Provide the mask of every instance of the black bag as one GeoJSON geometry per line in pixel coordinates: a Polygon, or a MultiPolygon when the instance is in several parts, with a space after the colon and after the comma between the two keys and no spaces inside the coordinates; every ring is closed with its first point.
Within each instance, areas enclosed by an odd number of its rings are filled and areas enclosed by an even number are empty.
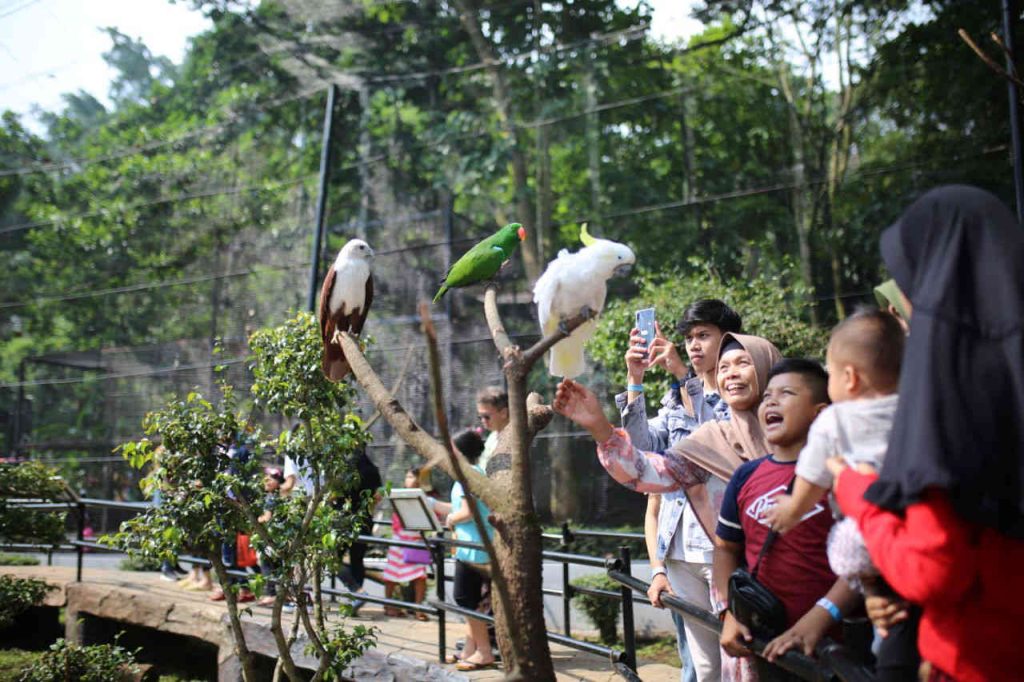
{"type": "MultiPolygon", "coordinates": [[[[749,571],[745,568],[736,568],[730,577],[728,585],[729,599],[729,610],[737,620],[747,626],[757,638],[771,640],[786,630],[787,616],[784,604],[767,588],[757,580],[757,572],[767,553],[775,542],[779,534],[773,530],[768,534],[755,562],[749,571]]],[[[795,477],[787,487],[787,494],[791,493],[795,477]]]]}

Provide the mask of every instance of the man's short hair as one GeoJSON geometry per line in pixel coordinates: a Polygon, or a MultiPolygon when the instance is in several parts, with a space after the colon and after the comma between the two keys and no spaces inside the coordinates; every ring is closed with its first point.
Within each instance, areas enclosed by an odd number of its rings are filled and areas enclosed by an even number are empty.
{"type": "Polygon", "coordinates": [[[772,366],[768,374],[768,382],[775,376],[786,374],[799,374],[811,390],[813,402],[831,404],[828,392],[828,373],[819,362],[806,358],[784,358],[772,366]]]}
{"type": "Polygon", "coordinates": [[[506,409],[508,406],[508,396],[506,391],[500,387],[496,386],[490,386],[479,391],[476,397],[476,403],[490,406],[496,409],[506,409]]]}
{"type": "Polygon", "coordinates": [[[455,447],[471,464],[476,464],[480,457],[484,449],[484,441],[479,433],[473,429],[465,429],[454,436],[452,440],[455,447]]]}
{"type": "Polygon", "coordinates": [[[694,326],[701,324],[713,325],[723,332],[742,333],[742,320],[739,314],[722,301],[717,299],[701,299],[691,304],[684,312],[676,326],[676,330],[680,335],[685,337],[694,326]]]}
{"type": "Polygon", "coordinates": [[[864,374],[876,388],[895,390],[899,382],[905,339],[905,333],[897,320],[887,312],[872,308],[860,308],[833,328],[830,339],[830,351],[834,362],[848,363],[864,374]]]}

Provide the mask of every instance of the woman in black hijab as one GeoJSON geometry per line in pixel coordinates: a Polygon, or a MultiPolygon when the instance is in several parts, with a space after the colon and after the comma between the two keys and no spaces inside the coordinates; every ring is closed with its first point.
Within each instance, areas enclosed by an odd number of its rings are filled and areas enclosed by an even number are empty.
{"type": "Polygon", "coordinates": [[[1024,230],[996,197],[973,187],[949,186],[931,191],[915,202],[881,238],[882,256],[913,310],[900,387],[900,402],[886,460],[878,477],[845,470],[837,477],[836,496],[844,513],[857,519],[872,557],[890,586],[923,609],[918,644],[923,658],[931,664],[932,679],[971,682],[1019,678],[1024,667],[1024,649],[1017,636],[1024,619],[1024,601],[1015,595],[1016,583],[1024,564],[1024,431],[1020,422],[1024,417],[1024,230]]]}

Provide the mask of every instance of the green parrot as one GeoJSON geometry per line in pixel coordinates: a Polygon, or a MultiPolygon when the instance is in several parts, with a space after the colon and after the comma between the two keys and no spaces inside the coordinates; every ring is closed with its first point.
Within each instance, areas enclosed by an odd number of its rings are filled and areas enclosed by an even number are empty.
{"type": "Polygon", "coordinates": [[[493,278],[505,262],[511,258],[520,241],[526,240],[526,230],[518,223],[510,223],[491,236],[475,245],[453,264],[448,270],[432,303],[437,303],[449,289],[464,287],[493,278]]]}

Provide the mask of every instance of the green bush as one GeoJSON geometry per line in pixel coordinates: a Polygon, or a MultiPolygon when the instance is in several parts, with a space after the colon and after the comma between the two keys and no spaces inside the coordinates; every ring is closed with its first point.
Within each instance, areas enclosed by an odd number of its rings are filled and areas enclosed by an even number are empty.
{"type": "Polygon", "coordinates": [[[17,578],[11,575],[0,575],[0,628],[9,626],[17,616],[31,607],[40,604],[45,597],[46,593],[57,588],[42,580],[17,578]]]}
{"type": "Polygon", "coordinates": [[[82,646],[70,643],[62,638],[57,640],[43,656],[30,667],[23,670],[18,682],[64,682],[71,680],[82,682],[108,682],[131,679],[139,671],[135,664],[135,654],[116,644],[109,644],[82,646]]]}
{"type": "MultiPolygon", "coordinates": [[[[598,629],[601,641],[607,645],[614,645],[617,641],[617,626],[622,602],[616,598],[580,593],[575,593],[572,598],[574,603],[581,608],[591,621],[598,629]]],[[[571,584],[575,587],[606,590],[618,592],[620,585],[604,574],[594,574],[575,579],[571,584]]]]}
{"type": "Polygon", "coordinates": [[[0,552],[0,566],[34,566],[40,564],[40,560],[36,557],[22,554],[16,554],[0,552]]]}
{"type": "MultiPolygon", "coordinates": [[[[623,359],[630,330],[634,324],[634,313],[639,308],[654,307],[662,332],[679,347],[680,355],[686,361],[683,339],[675,332],[675,323],[689,304],[702,298],[716,298],[724,301],[742,316],[744,333],[762,336],[773,342],[784,355],[823,359],[828,335],[828,330],[813,326],[803,318],[807,297],[795,275],[774,276],[762,275],[750,280],[723,280],[713,273],[687,273],[673,271],[637,278],[641,289],[631,300],[616,300],[607,305],[599,321],[598,329],[588,345],[588,351],[595,360],[606,369],[611,380],[619,384],[625,384],[625,363],[623,359]]],[[[647,382],[652,388],[651,394],[657,396],[669,387],[669,377],[662,369],[651,369],[647,382]]]]}
{"type": "Polygon", "coordinates": [[[162,563],[160,559],[155,557],[140,555],[132,555],[130,554],[121,560],[119,564],[119,568],[124,571],[147,572],[154,572],[160,570],[162,563]]]}

